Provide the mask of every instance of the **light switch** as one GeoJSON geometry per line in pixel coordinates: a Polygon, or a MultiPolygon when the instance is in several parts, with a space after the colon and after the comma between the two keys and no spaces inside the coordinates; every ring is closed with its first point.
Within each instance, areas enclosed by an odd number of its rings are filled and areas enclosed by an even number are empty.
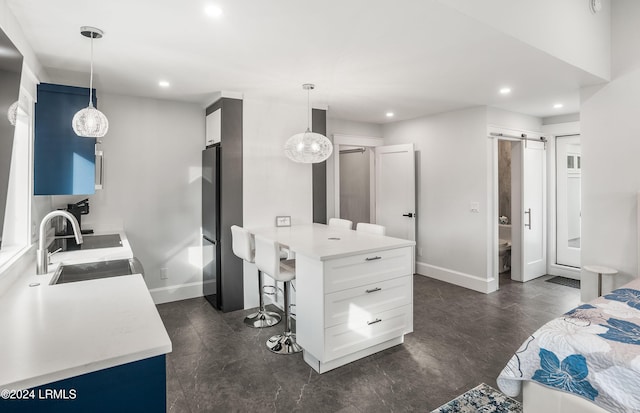
{"type": "Polygon", "coordinates": [[[473,213],[479,213],[480,211],[480,209],[479,202],[471,202],[470,205],[470,211],[473,213]]]}

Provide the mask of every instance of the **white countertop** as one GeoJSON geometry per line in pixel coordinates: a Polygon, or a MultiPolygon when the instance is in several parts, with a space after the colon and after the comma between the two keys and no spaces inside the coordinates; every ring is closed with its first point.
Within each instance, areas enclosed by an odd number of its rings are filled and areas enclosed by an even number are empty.
{"type": "Polygon", "coordinates": [[[0,342],[0,389],[23,389],[38,386],[71,377],[171,352],[171,343],[142,276],[138,274],[55,285],[48,285],[59,263],[80,263],[133,257],[124,233],[120,233],[123,240],[123,247],[66,252],[53,255],[48,274],[35,276],[35,259],[30,268],[30,272],[18,278],[0,299],[0,328],[2,335],[0,342]],[[35,281],[41,284],[34,287],[28,286],[35,281]]]}
{"type": "Polygon", "coordinates": [[[272,239],[288,247],[294,252],[319,260],[325,260],[344,257],[356,254],[372,252],[415,245],[413,241],[341,228],[331,227],[321,224],[303,224],[289,227],[271,227],[248,229],[251,233],[272,239]]]}

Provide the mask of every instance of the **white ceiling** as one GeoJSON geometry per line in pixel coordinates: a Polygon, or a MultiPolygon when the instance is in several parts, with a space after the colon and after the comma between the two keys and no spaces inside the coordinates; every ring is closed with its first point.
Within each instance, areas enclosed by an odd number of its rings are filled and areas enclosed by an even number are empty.
{"type": "Polygon", "coordinates": [[[489,105],[542,117],[579,112],[579,87],[600,83],[601,79],[432,0],[401,0],[393,2],[376,0],[324,0],[315,2],[295,0],[217,0],[224,13],[221,18],[210,18],[203,12],[208,0],[108,0],[6,0],[53,82],[88,85],[89,40],[79,34],[79,27],[85,25],[100,27],[106,36],[95,42],[96,84],[98,91],[191,101],[207,105],[216,91],[239,91],[248,96],[303,103],[307,97],[300,85],[309,82],[317,84],[311,98],[314,103],[328,105],[330,117],[378,123],[391,121],[384,116],[387,111],[395,112],[394,121],[476,105],[489,105]],[[498,95],[498,88],[509,85],[513,91],[509,96],[498,95]],[[160,79],[171,81],[171,88],[161,89],[157,84],[160,79]],[[563,109],[552,109],[555,102],[565,103],[563,109]]]}

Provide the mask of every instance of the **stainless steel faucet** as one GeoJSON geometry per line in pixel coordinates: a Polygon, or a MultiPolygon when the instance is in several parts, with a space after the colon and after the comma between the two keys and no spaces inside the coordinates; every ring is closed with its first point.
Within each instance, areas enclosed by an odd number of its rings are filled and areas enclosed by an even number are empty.
{"type": "Polygon", "coordinates": [[[47,223],[53,218],[57,216],[61,216],[70,220],[77,244],[81,244],[83,240],[79,224],[75,217],[69,212],[62,210],[55,210],[46,215],[41,222],[39,232],[39,246],[37,250],[37,274],[39,275],[48,273],[49,255],[48,250],[45,246],[46,242],[46,231],[47,223]]]}

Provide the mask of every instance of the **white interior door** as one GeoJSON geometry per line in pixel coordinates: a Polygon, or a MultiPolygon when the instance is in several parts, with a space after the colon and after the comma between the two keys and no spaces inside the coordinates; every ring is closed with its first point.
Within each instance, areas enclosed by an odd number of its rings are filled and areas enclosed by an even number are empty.
{"type": "Polygon", "coordinates": [[[522,281],[528,281],[546,274],[546,196],[546,161],[545,146],[544,142],[527,141],[521,145],[523,153],[522,158],[522,261],[523,268],[522,275],[522,281]]]}
{"type": "Polygon", "coordinates": [[[569,137],[557,137],[556,142],[556,182],[557,194],[556,203],[557,219],[556,242],[556,260],[558,264],[580,268],[581,220],[581,149],[579,136],[571,136],[569,137]]]}
{"type": "Polygon", "coordinates": [[[388,236],[411,240],[415,240],[415,212],[416,208],[415,195],[415,160],[413,144],[405,144],[401,145],[381,146],[375,148],[375,196],[376,212],[375,222],[386,227],[386,232],[388,236]]]}

